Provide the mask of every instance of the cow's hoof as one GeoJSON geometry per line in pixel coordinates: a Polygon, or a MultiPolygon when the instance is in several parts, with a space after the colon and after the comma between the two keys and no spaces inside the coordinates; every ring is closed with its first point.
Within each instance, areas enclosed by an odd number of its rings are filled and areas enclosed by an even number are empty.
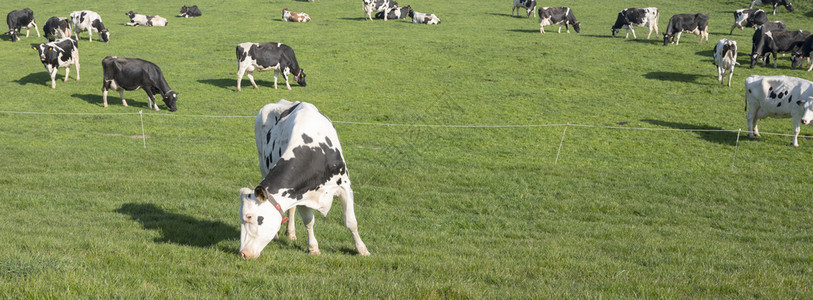
{"type": "Polygon", "coordinates": [[[315,250],[310,250],[310,255],[321,255],[321,252],[317,249],[315,250]]]}

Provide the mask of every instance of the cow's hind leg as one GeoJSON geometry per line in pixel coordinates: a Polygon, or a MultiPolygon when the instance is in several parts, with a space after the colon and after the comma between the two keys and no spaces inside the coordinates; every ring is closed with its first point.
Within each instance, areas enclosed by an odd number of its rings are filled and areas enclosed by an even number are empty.
{"type": "Polygon", "coordinates": [[[797,147],[799,146],[798,141],[798,136],[800,132],[800,129],[801,117],[797,117],[795,116],[791,118],[793,119],[793,121],[794,135],[792,141],[792,145],[793,147],[797,147]]]}
{"type": "Polygon", "coordinates": [[[353,193],[352,189],[348,186],[339,195],[342,205],[346,228],[350,231],[354,241],[355,247],[359,255],[366,256],[370,255],[358,232],[357,220],[356,220],[354,212],[354,206],[353,193]]]}
{"type": "Polygon", "coordinates": [[[734,66],[732,65],[729,70],[728,86],[730,89],[731,85],[731,81],[733,76],[734,69],[734,66]]]}
{"type": "Polygon", "coordinates": [[[127,107],[128,105],[125,99],[124,95],[123,90],[118,90],[118,92],[120,95],[120,97],[122,101],[123,106],[127,107]]]}
{"type": "Polygon", "coordinates": [[[65,71],[65,76],[63,82],[67,82],[69,78],[70,69],[70,65],[69,65],[65,67],[66,73],[65,71]]]}
{"type": "Polygon", "coordinates": [[[309,208],[305,207],[297,207],[297,209],[307,230],[308,234],[308,245],[309,253],[313,255],[320,255],[321,253],[318,246],[318,243],[315,237],[313,229],[314,221],[314,217],[313,210],[309,208]]]}
{"type": "Polygon", "coordinates": [[[638,39],[637,38],[636,34],[633,28],[631,27],[633,26],[629,26],[628,29],[628,33],[631,32],[633,36],[634,39],[638,39]]]}
{"type": "Polygon", "coordinates": [[[258,87],[256,83],[255,82],[253,74],[255,72],[251,71],[248,71],[247,74],[246,74],[250,81],[254,89],[258,89],[258,87]]]}
{"type": "Polygon", "coordinates": [[[277,84],[279,72],[278,70],[274,70],[274,89],[277,89],[277,84]]]}

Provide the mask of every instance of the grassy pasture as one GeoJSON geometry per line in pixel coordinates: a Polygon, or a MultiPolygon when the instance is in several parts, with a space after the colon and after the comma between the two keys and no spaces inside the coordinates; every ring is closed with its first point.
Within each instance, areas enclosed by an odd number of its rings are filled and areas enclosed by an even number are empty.
{"type": "MultiPolygon", "coordinates": [[[[813,141],[804,137],[794,150],[787,136],[763,134],[758,140],[738,139],[736,130],[745,127],[742,81],[746,76],[782,74],[812,79],[811,73],[792,69],[786,56],[777,67],[747,69],[752,29],[729,34],[733,10],[747,7],[747,1],[649,1],[661,10],[661,30],[675,13],[707,12],[711,15],[709,44],[697,44],[698,36],[684,34],[679,46],[662,47],[662,37],[646,40],[647,29],[637,29],[638,41],[608,36],[618,10],[644,5],[630,0],[544,2],[548,6],[569,5],[582,23],[582,33],[556,34],[556,25],[540,36],[537,20],[510,16],[510,1],[398,1],[419,11],[438,14],[443,23],[433,27],[399,20],[364,22],[360,1],[196,1],[205,16],[194,19],[174,18],[183,3],[147,0],[125,4],[117,2],[77,5],[69,2],[3,1],[0,13],[30,6],[41,28],[47,18],[86,8],[99,12],[111,33],[111,43],[80,41],[81,81],[58,82],[55,90],[31,45],[46,40],[35,35],[16,43],[0,36],[0,195],[0,294],[4,298],[124,297],[207,298],[265,297],[468,298],[658,297],[805,298],[813,297],[813,190],[809,180],[813,141]],[[238,188],[259,183],[252,117],[213,118],[196,116],[253,116],[262,105],[282,99],[312,102],[335,121],[354,185],[360,234],[373,255],[357,257],[338,208],[315,223],[322,256],[308,256],[305,228],[298,223],[300,240],[283,239],[268,246],[257,261],[239,259],[238,188]],[[108,55],[145,58],[159,65],[179,99],[177,113],[148,111],[144,91],[125,92],[130,107],[121,106],[117,93],[110,93],[110,108],[101,107],[101,59],[108,55]],[[255,73],[260,89],[236,91],[235,45],[249,41],[291,44],[307,74],[308,87],[273,90],[271,72],[255,73]],[[736,39],[741,47],[732,89],[717,84],[710,51],[720,38],[736,39]],[[126,27],[125,11],[168,17],[168,28],[126,27]],[[281,9],[308,12],[314,20],[307,24],[283,23],[281,9]],[[517,127],[436,127],[367,125],[347,122],[430,125],[556,125],[517,127]],[[4,111],[79,113],[74,115],[18,114],[4,111]],[[139,111],[143,111],[146,149],[143,144],[139,111]]],[[[813,30],[813,4],[796,0],[794,14],[782,8],[769,20],[784,20],[791,29],[813,30]]],[[[791,133],[790,119],[760,121],[762,133],[791,133]]]]}

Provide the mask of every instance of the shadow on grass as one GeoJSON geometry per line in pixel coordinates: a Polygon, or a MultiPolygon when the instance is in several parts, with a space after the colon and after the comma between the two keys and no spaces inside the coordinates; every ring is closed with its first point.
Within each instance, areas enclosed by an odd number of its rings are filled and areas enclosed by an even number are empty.
{"type": "MultiPolygon", "coordinates": [[[[38,72],[36,73],[32,73],[21,78],[17,80],[11,81],[20,84],[18,85],[37,84],[41,84],[50,86],[50,75],[46,72],[38,72]]],[[[60,77],[58,73],[57,81],[60,77]]]]}
{"type": "MultiPolygon", "coordinates": [[[[240,237],[240,232],[234,226],[217,221],[200,220],[190,216],[168,212],[152,204],[128,203],[113,211],[122,214],[129,215],[131,219],[140,222],[145,229],[152,230],[157,230],[162,235],[153,242],[160,243],[169,243],[181,245],[200,247],[209,247],[215,245],[224,240],[236,239],[240,237]]],[[[220,249],[224,251],[237,253],[237,249],[220,249]]]]}
{"type": "Polygon", "coordinates": [[[667,81],[684,82],[689,83],[700,84],[697,79],[706,75],[693,74],[689,74],[673,72],[663,72],[660,71],[656,72],[650,72],[643,75],[646,79],[655,79],[663,81],[667,81]]]}
{"type": "MultiPolygon", "coordinates": [[[[228,79],[224,78],[218,79],[203,79],[197,81],[200,83],[208,84],[210,85],[226,89],[234,88],[236,91],[236,77],[234,78],[228,79]]],[[[246,81],[247,82],[249,87],[251,87],[250,82],[246,81]]]]}
{"type": "Polygon", "coordinates": [[[539,30],[537,29],[510,29],[506,31],[508,31],[524,33],[539,33],[539,30]]]}
{"type": "Polygon", "coordinates": [[[696,134],[701,138],[707,141],[732,146],[736,146],[737,134],[729,131],[713,131],[716,130],[724,130],[723,128],[704,125],[695,125],[657,120],[645,119],[643,121],[654,125],[690,131],[696,134]],[[692,131],[693,130],[699,130],[697,131],[692,131]]]}
{"type": "MultiPolygon", "coordinates": [[[[103,107],[103,99],[102,95],[98,94],[72,94],[71,97],[78,98],[83,100],[91,104],[97,105],[98,106],[103,107]]],[[[120,98],[116,97],[115,98],[115,99],[120,100],[120,98]]]]}

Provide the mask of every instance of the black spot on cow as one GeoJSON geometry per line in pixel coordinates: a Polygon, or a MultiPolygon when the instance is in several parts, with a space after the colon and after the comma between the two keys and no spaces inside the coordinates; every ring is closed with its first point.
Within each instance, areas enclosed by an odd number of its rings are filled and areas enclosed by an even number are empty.
{"type": "Polygon", "coordinates": [[[266,145],[269,142],[271,142],[270,138],[271,136],[271,131],[270,129],[267,133],[266,138],[267,142],[266,140],[266,145]]]}
{"type": "Polygon", "coordinates": [[[332,141],[331,141],[329,137],[325,137],[325,141],[329,147],[333,147],[332,141]]]}
{"type": "Polygon", "coordinates": [[[301,103],[297,103],[297,104],[284,111],[280,116],[280,119],[282,119],[286,117],[296,109],[301,103]]]}
{"type": "Polygon", "coordinates": [[[264,218],[263,216],[259,216],[257,219],[258,225],[262,226],[261,225],[263,224],[264,218]]]}
{"type": "Polygon", "coordinates": [[[780,107],[782,104],[782,102],[778,102],[777,107],[780,107]]]}
{"type": "Polygon", "coordinates": [[[775,92],[771,92],[769,96],[771,99],[776,99],[777,95],[775,92]]]}
{"type": "Polygon", "coordinates": [[[342,184],[342,180],[340,177],[337,181],[337,185],[341,185],[342,184]]]}
{"type": "Polygon", "coordinates": [[[281,159],[282,149],[283,148],[279,148],[278,153],[278,157],[280,157],[281,159]]]}
{"type": "Polygon", "coordinates": [[[796,101],[796,104],[801,106],[802,102],[801,99],[800,101],[796,101]]]}
{"type": "Polygon", "coordinates": [[[792,94],[788,99],[788,103],[790,103],[792,99],[792,94]]]}
{"type": "Polygon", "coordinates": [[[313,142],[313,139],[306,134],[304,132],[302,135],[303,142],[306,144],[309,144],[313,142]]]}
{"type": "Polygon", "coordinates": [[[270,157],[266,157],[265,163],[266,161],[266,166],[269,170],[270,168],[270,157]]]}
{"type": "Polygon", "coordinates": [[[785,94],[786,93],[780,92],[777,96],[779,99],[783,98],[783,97],[785,94]]]}
{"type": "Polygon", "coordinates": [[[749,89],[748,92],[751,93],[753,92],[749,89]]]}
{"type": "Polygon", "coordinates": [[[84,21],[84,19],[87,13],[83,11],[80,15],[80,23],[83,23],[84,21]]]}
{"type": "Polygon", "coordinates": [[[769,91],[772,91],[773,89],[773,87],[769,87],[769,91]]]}

